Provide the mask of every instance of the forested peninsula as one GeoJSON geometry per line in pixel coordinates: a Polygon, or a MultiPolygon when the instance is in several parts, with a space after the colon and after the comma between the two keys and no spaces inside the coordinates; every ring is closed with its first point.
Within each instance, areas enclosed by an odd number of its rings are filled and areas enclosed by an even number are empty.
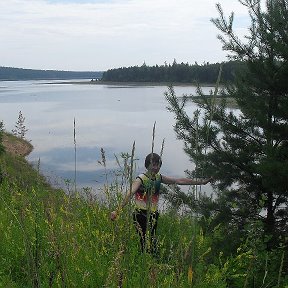
{"type": "Polygon", "coordinates": [[[221,83],[233,82],[235,75],[235,73],[241,69],[245,69],[246,65],[242,62],[238,61],[231,61],[227,62],[210,64],[208,63],[204,63],[200,65],[196,63],[192,65],[187,63],[183,63],[178,64],[175,59],[172,65],[166,63],[163,65],[147,66],[144,62],[142,66],[125,67],[114,69],[110,69],[103,73],[102,81],[125,82],[150,82],[173,83],[188,83],[215,84],[219,73],[220,65],[222,65],[221,83]]]}

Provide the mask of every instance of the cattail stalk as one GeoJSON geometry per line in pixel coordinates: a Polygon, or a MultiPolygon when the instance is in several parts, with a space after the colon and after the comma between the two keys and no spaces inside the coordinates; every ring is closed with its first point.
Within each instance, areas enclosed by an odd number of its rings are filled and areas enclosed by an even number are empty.
{"type": "Polygon", "coordinates": [[[76,137],[76,125],[75,116],[74,118],[74,123],[73,127],[74,135],[73,133],[74,145],[74,191],[76,194],[76,188],[77,184],[76,180],[77,170],[77,154],[76,137]]]}

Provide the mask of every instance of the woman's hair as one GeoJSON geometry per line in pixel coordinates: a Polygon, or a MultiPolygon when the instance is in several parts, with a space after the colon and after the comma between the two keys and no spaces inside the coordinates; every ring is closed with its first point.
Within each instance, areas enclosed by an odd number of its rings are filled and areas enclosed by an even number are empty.
{"type": "Polygon", "coordinates": [[[161,158],[158,154],[154,153],[151,153],[147,155],[145,159],[145,168],[148,169],[149,165],[152,163],[158,163],[160,166],[161,168],[162,162],[161,158]]]}

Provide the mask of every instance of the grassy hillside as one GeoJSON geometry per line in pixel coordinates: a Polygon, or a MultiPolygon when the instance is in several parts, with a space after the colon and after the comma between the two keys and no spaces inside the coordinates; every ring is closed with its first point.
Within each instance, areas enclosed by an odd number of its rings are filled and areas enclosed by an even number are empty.
{"type": "MultiPolygon", "coordinates": [[[[1,156],[1,166],[4,173],[4,179],[0,185],[0,225],[1,229],[0,244],[0,287],[147,287],[236,287],[288,287],[284,272],[283,264],[287,255],[282,248],[276,251],[265,251],[261,245],[261,239],[255,239],[249,235],[242,241],[237,251],[227,253],[225,245],[229,246],[226,236],[220,224],[212,231],[205,232],[196,219],[190,215],[181,216],[171,208],[160,216],[158,233],[158,256],[139,253],[138,239],[131,218],[132,207],[127,207],[117,221],[113,222],[109,219],[109,213],[121,198],[125,186],[131,181],[123,176],[121,183],[117,181],[104,185],[100,193],[106,200],[98,200],[86,190],[86,195],[80,196],[76,191],[68,193],[51,188],[42,176],[28,164],[23,156],[9,152],[1,156]]],[[[127,175],[124,164],[122,174],[127,175]]],[[[19,141],[12,137],[10,141],[19,141]]]]}

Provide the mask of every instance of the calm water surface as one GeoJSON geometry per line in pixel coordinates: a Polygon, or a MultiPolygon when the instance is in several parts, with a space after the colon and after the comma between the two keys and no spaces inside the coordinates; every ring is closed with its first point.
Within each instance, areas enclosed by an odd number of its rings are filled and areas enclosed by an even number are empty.
{"type": "MultiPolygon", "coordinates": [[[[102,184],[105,180],[103,167],[97,161],[101,159],[100,148],[104,148],[106,155],[108,169],[116,169],[117,165],[114,154],[119,155],[123,152],[131,152],[134,140],[136,144],[135,154],[138,159],[137,166],[139,171],[143,170],[144,157],[151,151],[152,130],[154,122],[156,122],[155,152],[160,153],[162,140],[165,138],[162,173],[171,176],[184,176],[185,169],[193,169],[193,165],[183,151],[183,143],[177,139],[173,127],[175,121],[172,114],[166,110],[167,103],[164,94],[167,90],[167,86],[132,86],[69,84],[60,84],[56,81],[48,83],[44,81],[1,81],[0,86],[0,120],[3,120],[6,131],[14,129],[20,111],[22,111],[28,131],[26,137],[34,145],[34,150],[26,159],[35,164],[40,158],[40,169],[53,185],[64,185],[65,180],[74,181],[75,161],[74,131],[73,127],[74,117],[76,124],[76,181],[78,187],[96,187],[102,184]]],[[[178,86],[174,88],[178,96],[195,93],[195,86],[178,86]]],[[[192,103],[187,112],[192,114],[196,107],[192,103]]],[[[206,86],[207,91],[213,88],[206,86]]]]}

